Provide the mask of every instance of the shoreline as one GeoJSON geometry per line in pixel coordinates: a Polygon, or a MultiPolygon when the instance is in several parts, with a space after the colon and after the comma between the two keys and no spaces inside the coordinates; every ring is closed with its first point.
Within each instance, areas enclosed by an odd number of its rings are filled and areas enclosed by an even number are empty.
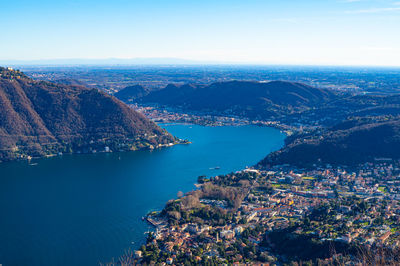
{"type": "MultiPolygon", "coordinates": [[[[286,255],[292,256],[295,250],[281,250],[276,248],[276,244],[285,245],[285,241],[291,242],[287,246],[295,245],[297,240],[303,243],[314,240],[315,246],[310,249],[326,250],[328,246],[338,250],[338,256],[350,251],[350,257],[344,258],[351,261],[360,259],[360,250],[374,253],[374,246],[370,244],[375,242],[386,250],[390,250],[392,244],[398,245],[399,221],[390,224],[384,221],[392,221],[387,217],[394,216],[399,217],[400,205],[396,203],[399,198],[395,191],[396,185],[391,179],[383,178],[378,179],[376,187],[365,182],[354,191],[350,188],[338,190],[351,179],[355,177],[355,172],[345,172],[341,167],[315,170],[301,170],[294,167],[277,166],[264,170],[249,169],[204,180],[193,190],[180,197],[169,201],[161,211],[146,214],[146,220],[155,229],[147,235],[146,245],[135,251],[134,263],[148,263],[154,255],[156,263],[171,261],[179,264],[186,260],[194,260],[198,263],[210,262],[231,264],[240,263],[288,263],[286,255]],[[210,187],[222,191],[238,187],[243,191],[239,205],[230,205],[228,196],[224,194],[214,195],[207,194],[210,187]],[[328,205],[333,214],[334,219],[320,219],[314,210],[323,212],[328,205]],[[389,216],[382,219],[380,212],[375,212],[375,205],[384,206],[389,200],[391,208],[381,209],[389,216]],[[252,255],[237,249],[232,252],[231,247],[239,244],[255,251],[252,255]],[[214,213],[221,213],[223,221],[214,220],[213,216],[203,216],[212,209],[214,213]],[[377,231],[376,236],[370,237],[367,227],[377,231]],[[270,184],[270,190],[260,190],[266,182],[270,184]],[[366,219],[356,213],[351,215],[350,211],[362,213],[370,218],[366,219]],[[197,197],[198,203],[194,206],[193,197],[197,197]],[[358,206],[368,209],[368,212],[360,210],[358,206]],[[335,227],[334,231],[326,230],[327,227],[335,227]],[[251,181],[244,186],[242,180],[251,181]],[[233,217],[223,215],[230,212],[233,217]],[[345,176],[341,181],[338,176],[345,176]],[[336,181],[335,187],[330,186],[336,181]],[[367,237],[368,242],[362,241],[367,237]],[[361,229],[359,222],[363,222],[361,229]],[[383,230],[381,224],[385,224],[383,230]]],[[[379,168],[381,177],[393,171],[400,175],[400,162],[390,164],[382,163],[373,165],[360,165],[357,170],[358,177],[367,181],[375,178],[374,174],[379,168]]],[[[295,257],[289,257],[291,262],[302,260],[295,257]]],[[[334,260],[336,252],[332,255],[328,260],[334,260]]],[[[311,247],[305,247],[307,253],[311,247]]]]}
{"type": "Polygon", "coordinates": [[[130,107],[146,116],[154,122],[158,124],[168,124],[172,123],[187,124],[191,124],[203,126],[242,126],[249,125],[273,127],[282,131],[285,135],[289,136],[299,129],[299,128],[285,124],[278,120],[257,120],[239,116],[233,115],[214,114],[184,110],[167,107],[149,105],[129,104],[130,107]]]}
{"type": "Polygon", "coordinates": [[[145,151],[150,151],[158,149],[166,148],[171,147],[177,145],[188,145],[192,143],[188,140],[180,139],[179,140],[172,143],[164,144],[159,144],[155,147],[151,145],[141,148],[133,150],[124,150],[114,151],[110,150],[108,151],[104,150],[91,152],[76,152],[66,153],[61,152],[57,154],[48,154],[41,156],[26,156],[8,160],[0,160],[0,164],[6,163],[17,162],[21,162],[25,161],[29,162],[32,160],[44,159],[57,157],[61,157],[64,155],[88,155],[93,154],[114,153],[126,152],[145,151]]]}
{"type": "MultiPolygon", "coordinates": [[[[160,232],[167,230],[169,231],[173,230],[174,227],[169,224],[168,219],[166,219],[165,214],[161,215],[170,201],[176,202],[182,199],[178,197],[168,200],[162,208],[154,211],[154,210],[149,212],[142,217],[142,221],[151,226],[152,230],[145,232],[146,237],[143,240],[144,246],[147,246],[150,238],[157,239],[159,236],[160,232]]],[[[250,124],[236,125],[218,125],[221,126],[231,126],[235,127],[246,126],[256,126],[274,128],[280,131],[287,138],[291,134],[281,129],[283,128],[278,125],[277,127],[276,124],[262,124],[248,123],[250,124]]],[[[196,125],[206,127],[210,126],[201,124],[184,122],[172,121],[160,123],[158,124],[163,125],[196,125]]],[[[259,171],[255,168],[257,164],[237,171],[234,173],[259,173],[259,171]]],[[[196,191],[201,191],[204,184],[196,182],[193,184],[195,188],[190,191],[186,192],[182,198],[183,198],[192,193],[196,193],[196,191]]],[[[140,262],[142,254],[141,248],[134,250],[134,263],[140,265],[140,262]]],[[[212,176],[209,180],[214,178],[218,176],[212,176]]],[[[272,151],[265,156],[267,156],[274,151],[272,151]]],[[[224,176],[227,174],[221,174],[224,176]]]]}

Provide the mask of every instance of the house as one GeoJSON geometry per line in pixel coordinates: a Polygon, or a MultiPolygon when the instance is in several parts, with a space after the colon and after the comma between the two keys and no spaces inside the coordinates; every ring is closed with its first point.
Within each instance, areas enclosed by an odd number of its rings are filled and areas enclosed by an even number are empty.
{"type": "Polygon", "coordinates": [[[224,230],[220,232],[220,237],[226,239],[230,239],[234,238],[235,234],[234,231],[230,230],[224,230]]]}

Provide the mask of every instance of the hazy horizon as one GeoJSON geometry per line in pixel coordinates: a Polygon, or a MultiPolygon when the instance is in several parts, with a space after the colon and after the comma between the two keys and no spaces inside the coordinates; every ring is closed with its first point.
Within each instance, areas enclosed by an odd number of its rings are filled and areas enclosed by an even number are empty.
{"type": "Polygon", "coordinates": [[[114,67],[157,66],[214,66],[261,67],[312,67],[355,68],[391,68],[396,69],[400,68],[400,65],[367,65],[323,64],[295,64],[286,63],[288,64],[251,62],[240,62],[218,61],[204,61],[179,58],[100,58],[96,59],[80,58],[56,58],[54,59],[20,60],[0,60],[0,67],[61,67],[77,67],[81,66],[94,67],[114,67]]]}
{"type": "Polygon", "coordinates": [[[232,0],[210,1],[212,0],[196,1],[172,0],[167,2],[159,0],[145,1],[135,1],[117,0],[112,2],[103,0],[70,1],[64,0],[57,1],[41,0],[35,1],[18,0],[0,3],[0,21],[3,25],[2,36],[3,40],[0,44],[0,61],[65,60],[75,60],[81,58],[88,60],[102,60],[112,58],[128,60],[135,58],[164,58],[194,61],[235,64],[290,65],[387,66],[400,66],[400,35],[396,34],[400,23],[400,2],[393,0],[337,0],[317,1],[313,0],[299,1],[289,0],[276,2],[256,0],[244,1],[232,0]]]}

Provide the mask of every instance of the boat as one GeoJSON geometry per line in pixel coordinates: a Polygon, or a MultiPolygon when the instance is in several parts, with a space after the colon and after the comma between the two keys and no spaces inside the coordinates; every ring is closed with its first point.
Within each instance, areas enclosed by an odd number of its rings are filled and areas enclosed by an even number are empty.
{"type": "Polygon", "coordinates": [[[218,165],[217,167],[209,168],[211,170],[217,170],[221,168],[219,167],[218,165]]]}

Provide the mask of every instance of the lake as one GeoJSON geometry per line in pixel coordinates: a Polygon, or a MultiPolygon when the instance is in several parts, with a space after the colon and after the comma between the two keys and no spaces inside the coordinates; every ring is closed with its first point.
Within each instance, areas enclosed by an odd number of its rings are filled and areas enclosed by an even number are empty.
{"type": "Polygon", "coordinates": [[[140,219],[150,211],[161,209],[169,199],[176,197],[178,191],[186,192],[193,189],[198,176],[203,175],[212,176],[236,171],[255,164],[270,152],[279,149],[283,144],[285,136],[277,129],[265,127],[250,126],[230,127],[204,127],[196,125],[171,125],[161,125],[174,135],[192,141],[191,145],[178,145],[153,151],[142,151],[123,153],[106,153],[86,155],[66,155],[52,158],[32,160],[31,165],[27,162],[13,162],[0,164],[0,265],[96,265],[109,262],[123,254],[125,250],[138,248],[145,239],[145,233],[152,228],[140,219]]]}

